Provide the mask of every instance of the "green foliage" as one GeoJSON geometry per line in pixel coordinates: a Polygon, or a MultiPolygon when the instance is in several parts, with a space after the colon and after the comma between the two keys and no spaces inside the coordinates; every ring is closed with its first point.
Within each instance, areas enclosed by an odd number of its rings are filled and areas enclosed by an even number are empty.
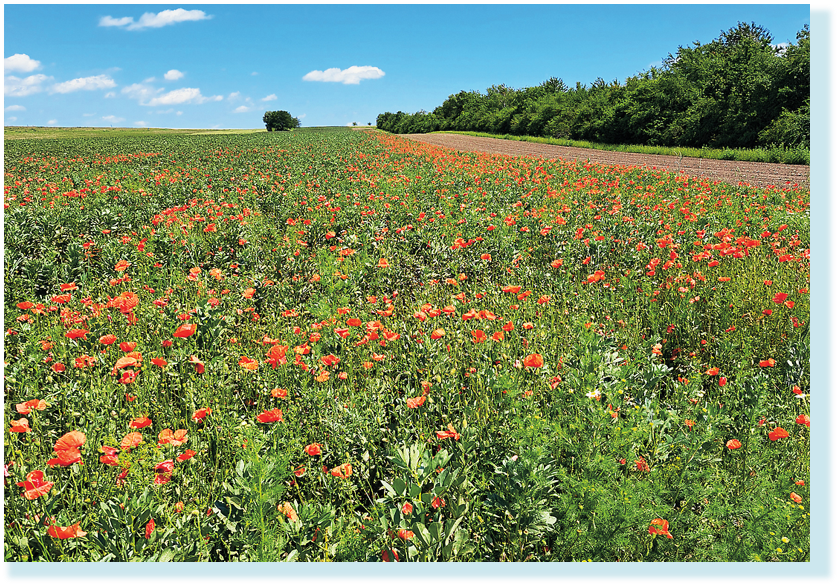
{"type": "Polygon", "coordinates": [[[269,132],[274,131],[278,131],[291,130],[300,126],[300,120],[291,116],[287,111],[267,111],[263,117],[263,122],[269,132]]]}
{"type": "Polygon", "coordinates": [[[454,130],[590,141],[598,143],[700,148],[739,149],[773,145],[809,149],[809,27],[800,31],[795,42],[781,49],[774,47],[769,32],[757,25],[740,23],[709,43],[683,46],[663,60],[663,68],[653,67],[620,83],[616,80],[608,83],[599,77],[587,87],[579,82],[572,89],[554,77],[535,87],[514,89],[502,84],[488,88],[485,93],[462,91],[449,97],[431,113],[382,113],[377,119],[378,129],[399,134],[454,130]]]}

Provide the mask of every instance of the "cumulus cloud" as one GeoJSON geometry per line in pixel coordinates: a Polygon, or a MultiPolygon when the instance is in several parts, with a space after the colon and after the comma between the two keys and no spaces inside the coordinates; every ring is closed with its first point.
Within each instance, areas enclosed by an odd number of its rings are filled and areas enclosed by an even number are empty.
{"type": "Polygon", "coordinates": [[[174,69],[173,69],[164,74],[164,79],[171,81],[177,80],[183,77],[184,73],[174,69]]]}
{"type": "Polygon", "coordinates": [[[99,22],[99,26],[106,27],[124,27],[125,30],[141,30],[149,28],[157,28],[182,22],[206,20],[213,17],[200,10],[186,10],[179,8],[174,10],[165,10],[158,13],[144,13],[136,23],[133,17],[128,17],[114,18],[110,16],[102,17],[99,22]]]}
{"type": "Polygon", "coordinates": [[[137,121],[133,123],[135,124],[133,125],[140,127],[147,127],[148,123],[144,121],[137,121]]]}
{"type": "Polygon", "coordinates": [[[25,107],[18,105],[11,105],[4,108],[5,113],[6,112],[15,111],[25,111],[26,109],[25,107]]]}
{"type": "Polygon", "coordinates": [[[4,95],[21,97],[36,93],[43,91],[42,85],[52,80],[52,77],[41,74],[36,74],[25,78],[20,78],[13,76],[6,76],[4,79],[4,95]]]}
{"type": "Polygon", "coordinates": [[[15,54],[10,57],[4,58],[4,71],[13,71],[27,73],[41,68],[41,64],[39,61],[32,59],[26,54],[15,54]]]}
{"type": "Polygon", "coordinates": [[[240,106],[235,109],[234,109],[233,113],[245,113],[250,111],[252,109],[247,106],[243,105],[244,106],[240,106]]]}
{"type": "Polygon", "coordinates": [[[99,26],[106,27],[120,27],[128,25],[134,22],[133,17],[114,18],[110,16],[105,16],[100,19],[99,26]]]}
{"type": "Polygon", "coordinates": [[[103,116],[102,119],[103,120],[111,124],[116,124],[116,123],[124,121],[126,119],[112,115],[106,115],[108,116],[103,116]]]}
{"type": "Polygon", "coordinates": [[[227,99],[230,100],[234,100],[240,97],[241,93],[237,91],[229,94],[227,99]]]}
{"type": "Polygon", "coordinates": [[[154,88],[144,83],[136,83],[123,87],[121,91],[128,98],[137,100],[141,104],[150,100],[157,94],[161,92],[162,90],[154,88]]]}
{"type": "Polygon", "coordinates": [[[146,103],[141,105],[155,106],[188,103],[201,104],[210,101],[219,101],[224,98],[220,95],[208,97],[202,95],[198,88],[181,88],[153,98],[146,103]]]}
{"type": "Polygon", "coordinates": [[[386,73],[377,67],[369,66],[352,66],[343,70],[336,68],[330,68],[323,71],[315,70],[308,73],[302,78],[305,81],[336,82],[346,84],[359,84],[362,79],[377,79],[384,76],[386,73]]]}
{"type": "Polygon", "coordinates": [[[273,101],[278,99],[276,95],[277,94],[271,94],[261,99],[261,101],[265,102],[269,101],[273,101]]]}
{"type": "Polygon", "coordinates": [[[53,125],[57,124],[57,120],[56,119],[52,119],[47,122],[48,125],[53,125]]]}
{"type": "Polygon", "coordinates": [[[77,91],[87,91],[112,88],[117,86],[113,79],[106,75],[99,75],[88,77],[75,79],[68,81],[55,84],[52,88],[51,93],[69,93],[77,91]]]}

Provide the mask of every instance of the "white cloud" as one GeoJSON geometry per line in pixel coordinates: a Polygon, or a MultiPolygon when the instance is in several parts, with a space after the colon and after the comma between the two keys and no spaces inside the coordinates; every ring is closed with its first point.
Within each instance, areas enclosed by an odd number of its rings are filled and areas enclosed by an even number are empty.
{"type": "Polygon", "coordinates": [[[236,99],[240,97],[240,92],[236,91],[229,94],[227,98],[228,100],[232,100],[236,99]]]}
{"type": "Polygon", "coordinates": [[[31,59],[27,54],[16,54],[4,59],[4,71],[16,71],[28,73],[40,68],[41,64],[39,61],[31,59]]]}
{"type": "Polygon", "coordinates": [[[177,80],[183,77],[184,73],[174,69],[173,69],[164,74],[164,79],[171,81],[177,80]]]}
{"type": "Polygon", "coordinates": [[[132,99],[136,99],[141,104],[148,100],[152,99],[153,96],[163,90],[157,90],[145,84],[134,84],[122,88],[121,93],[132,99]]]}
{"type": "Polygon", "coordinates": [[[181,111],[177,111],[176,114],[178,116],[182,115],[184,113],[181,111]]]}
{"type": "Polygon", "coordinates": [[[189,103],[201,104],[210,101],[219,101],[223,99],[221,95],[208,97],[201,95],[199,88],[181,88],[183,89],[174,90],[158,97],[153,98],[146,103],[141,105],[155,106],[176,104],[189,103]]]}
{"type": "Polygon", "coordinates": [[[130,24],[134,21],[133,17],[114,18],[110,16],[105,16],[100,19],[99,26],[106,27],[118,27],[125,26],[130,24]]]}
{"type": "Polygon", "coordinates": [[[124,121],[126,119],[112,115],[106,115],[108,116],[103,116],[102,119],[103,120],[111,124],[116,124],[116,123],[124,121]]]}
{"type": "Polygon", "coordinates": [[[133,17],[128,17],[114,18],[110,16],[102,17],[99,22],[99,26],[108,27],[125,27],[125,30],[140,30],[148,28],[157,28],[182,22],[206,20],[213,17],[200,10],[186,10],[182,8],[173,10],[165,10],[158,13],[144,13],[136,23],[133,17]]]}
{"type": "Polygon", "coordinates": [[[233,113],[245,113],[250,111],[252,109],[247,106],[242,105],[244,106],[240,106],[235,109],[234,109],[233,113]]]}
{"type": "Polygon", "coordinates": [[[14,76],[6,76],[4,79],[4,95],[7,95],[20,97],[25,96],[43,91],[42,84],[52,80],[52,77],[41,74],[36,74],[22,79],[14,76]]]}
{"type": "Polygon", "coordinates": [[[135,124],[133,125],[140,127],[147,127],[148,123],[144,121],[137,121],[133,123],[135,124]]]}
{"type": "Polygon", "coordinates": [[[17,120],[17,117],[9,117],[5,119],[8,122],[13,122],[17,120]]]}
{"type": "Polygon", "coordinates": [[[111,88],[117,86],[113,79],[106,75],[98,75],[89,77],[73,79],[69,81],[56,84],[53,86],[51,92],[56,93],[69,93],[82,90],[87,91],[111,88]]]}
{"type": "Polygon", "coordinates": [[[276,95],[277,94],[271,94],[261,99],[261,101],[265,102],[269,101],[273,101],[278,99],[276,95]]]}
{"type": "Polygon", "coordinates": [[[369,66],[352,66],[343,70],[336,68],[330,68],[323,71],[315,70],[308,73],[302,78],[305,81],[338,82],[345,84],[359,84],[362,79],[377,79],[385,75],[383,71],[377,67],[369,66]]]}
{"type": "Polygon", "coordinates": [[[26,109],[25,107],[18,105],[12,105],[4,108],[4,111],[8,112],[11,111],[25,111],[26,109]]]}
{"type": "Polygon", "coordinates": [[[52,119],[47,122],[48,125],[53,125],[57,124],[57,120],[56,119],[52,119]]]}
{"type": "Polygon", "coordinates": [[[255,71],[250,74],[253,76],[258,76],[259,74],[259,73],[255,71]]]}
{"type": "Polygon", "coordinates": [[[157,79],[153,76],[145,79],[144,79],[142,83],[153,83],[157,79]]]}

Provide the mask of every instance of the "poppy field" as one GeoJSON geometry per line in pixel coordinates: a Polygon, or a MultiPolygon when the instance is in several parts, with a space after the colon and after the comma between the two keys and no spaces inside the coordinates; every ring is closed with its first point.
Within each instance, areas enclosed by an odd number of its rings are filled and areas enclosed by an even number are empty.
{"type": "Polygon", "coordinates": [[[648,169],[456,152],[373,131],[298,129],[293,132],[216,135],[122,135],[4,142],[4,561],[809,561],[809,358],[810,192],[793,185],[757,189],[648,169]]]}

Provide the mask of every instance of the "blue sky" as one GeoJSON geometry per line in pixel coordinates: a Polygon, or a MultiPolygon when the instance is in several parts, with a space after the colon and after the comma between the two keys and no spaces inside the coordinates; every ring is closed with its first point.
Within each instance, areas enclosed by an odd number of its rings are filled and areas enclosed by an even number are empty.
{"type": "Polygon", "coordinates": [[[4,4],[4,124],[46,126],[138,126],[180,128],[260,128],[265,110],[287,110],[306,126],[368,124],[381,112],[432,110],[453,93],[504,84],[515,88],[533,86],[553,76],[570,84],[626,78],[657,64],[681,45],[709,42],[739,22],[754,22],[769,30],[776,43],[794,42],[796,32],[811,21],[809,4],[601,5],[275,5],[187,4],[131,5],[125,4],[61,5],[4,4]]]}

